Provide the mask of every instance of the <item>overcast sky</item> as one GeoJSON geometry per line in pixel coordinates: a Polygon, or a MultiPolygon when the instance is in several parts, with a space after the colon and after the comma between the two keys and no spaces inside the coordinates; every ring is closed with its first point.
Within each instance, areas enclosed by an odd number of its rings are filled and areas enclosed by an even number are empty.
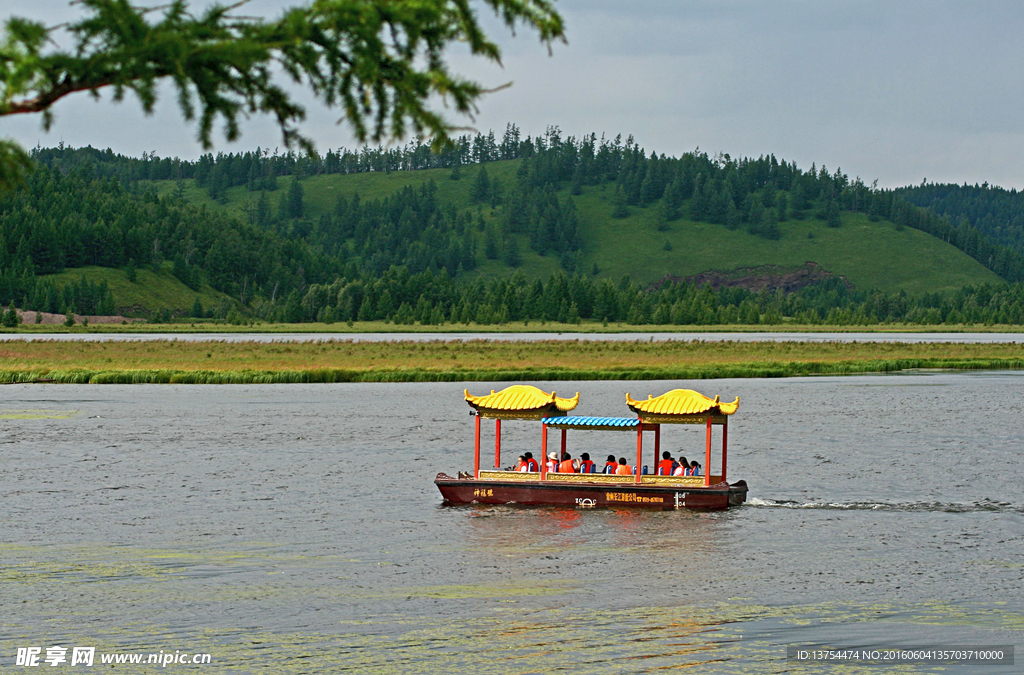
{"type": "MultiPolygon", "coordinates": [[[[453,55],[459,71],[492,86],[512,81],[513,87],[486,97],[473,126],[500,134],[509,120],[532,136],[555,124],[566,134],[632,134],[644,148],[673,156],[697,148],[739,156],[775,155],[807,167],[813,162],[889,187],[928,181],[985,182],[1024,189],[1024,2],[896,2],[624,0],[562,0],[556,4],[566,20],[569,45],[555,45],[552,56],[526,31],[513,38],[494,26],[504,50],[504,69],[453,55]]],[[[153,117],[144,117],[134,99],[118,105],[77,94],[57,104],[55,128],[44,134],[38,117],[0,119],[0,134],[29,145],[90,145],[136,156],[146,151],[191,158],[201,153],[193,128],[183,123],[171,96],[165,96],[153,117]]],[[[344,126],[335,125],[337,114],[311,105],[305,130],[321,149],[355,145],[344,126]]],[[[55,23],[77,15],[65,0],[4,0],[0,16],[19,15],[55,23]]],[[[278,131],[265,118],[246,122],[241,141],[230,145],[217,136],[218,151],[280,146],[278,131]]],[[[269,15],[299,0],[259,0],[255,8],[269,15]]]]}

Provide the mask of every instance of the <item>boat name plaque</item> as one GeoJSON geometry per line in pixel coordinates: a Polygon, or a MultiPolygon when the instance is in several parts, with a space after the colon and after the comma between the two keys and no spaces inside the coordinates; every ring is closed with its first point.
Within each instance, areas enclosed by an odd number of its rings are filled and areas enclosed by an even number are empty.
{"type": "Polygon", "coordinates": [[[664,498],[659,496],[648,496],[631,493],[621,492],[606,492],[605,497],[606,501],[611,502],[649,503],[664,503],[664,498]]]}

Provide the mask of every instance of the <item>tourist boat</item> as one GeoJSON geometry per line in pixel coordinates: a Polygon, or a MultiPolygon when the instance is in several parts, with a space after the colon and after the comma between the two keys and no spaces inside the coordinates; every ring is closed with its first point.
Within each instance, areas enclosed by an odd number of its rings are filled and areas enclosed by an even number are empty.
{"type": "MultiPolygon", "coordinates": [[[[744,503],[748,487],[743,480],[731,484],[726,481],[728,418],[738,410],[739,398],[729,404],[691,390],[678,389],[644,400],[635,400],[627,393],[625,402],[635,417],[593,417],[568,415],[579,404],[579,392],[572,398],[561,398],[529,385],[515,385],[488,395],[472,397],[466,389],[465,399],[473,409],[475,420],[474,468],[472,473],[458,472],[456,478],[440,472],[434,480],[446,504],[499,504],[554,505],[578,507],[620,507],[723,509],[744,503]],[[560,430],[560,454],[567,451],[567,431],[580,430],[634,433],[636,437],[636,462],[630,476],[595,473],[555,473],[547,470],[550,430],[560,430]],[[644,464],[644,433],[653,433],[654,467],[661,455],[661,427],[666,424],[700,424],[706,427],[703,470],[701,476],[671,476],[650,474],[644,464]],[[502,421],[540,422],[541,434],[539,472],[522,472],[501,468],[501,437],[502,421]],[[481,469],[481,423],[482,419],[494,419],[494,469],[481,469]],[[717,473],[712,473],[712,433],[715,426],[721,427],[721,449],[717,473]]],[[[581,448],[599,460],[611,450],[604,444],[598,448],[581,448]]]]}

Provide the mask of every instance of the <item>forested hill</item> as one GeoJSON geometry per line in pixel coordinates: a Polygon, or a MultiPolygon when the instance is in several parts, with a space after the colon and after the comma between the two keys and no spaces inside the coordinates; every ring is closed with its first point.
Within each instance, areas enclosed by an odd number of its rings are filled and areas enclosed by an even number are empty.
{"type": "Polygon", "coordinates": [[[974,227],[994,243],[1010,247],[1024,255],[1024,194],[1014,189],[1009,190],[986,183],[972,186],[966,185],[926,183],[919,186],[902,188],[895,191],[900,197],[917,206],[925,207],[957,224],[974,227]]]}
{"type": "MultiPolygon", "coordinates": [[[[695,289],[650,288],[659,279],[766,266],[785,271],[817,262],[832,284],[811,304],[780,304],[767,296],[757,301],[761,312],[802,312],[805,321],[824,320],[836,306],[887,307],[875,315],[900,318],[913,308],[899,293],[932,294],[920,307],[938,309],[945,301],[933,292],[1024,278],[1021,255],[991,242],[974,226],[952,223],[912,204],[894,192],[873,189],[841,172],[814,165],[806,170],[772,156],[739,159],[696,152],[672,158],[646,151],[628,138],[564,138],[555,127],[539,138],[523,138],[511,124],[499,141],[493,134],[459,138],[447,151],[434,155],[416,141],[400,148],[333,151],[314,157],[258,151],[203,157],[193,162],[156,157],[128,158],[106,151],[61,147],[34,151],[38,167],[24,188],[0,197],[0,298],[12,297],[20,306],[56,311],[71,302],[49,287],[60,278],[39,276],[88,265],[121,270],[145,268],[172,274],[196,290],[208,285],[234,298],[244,312],[265,318],[330,316],[341,319],[393,319],[400,310],[419,318],[477,317],[475,295],[487,296],[491,315],[537,319],[562,309],[585,318],[627,320],[630,315],[653,320],[658,296],[696,298],[695,289]],[[548,288],[574,289],[553,308],[528,303],[548,288]],[[445,289],[426,298],[425,287],[445,289]],[[835,295],[836,283],[852,292],[835,295]],[[493,289],[504,278],[514,285],[493,289]]],[[[735,321],[747,295],[724,296],[735,321]]],[[[1003,302],[993,285],[982,294],[986,302],[1003,302]]],[[[675,318],[718,315],[680,309],[675,318]]],[[[970,290],[958,303],[976,303],[970,290]]]]}

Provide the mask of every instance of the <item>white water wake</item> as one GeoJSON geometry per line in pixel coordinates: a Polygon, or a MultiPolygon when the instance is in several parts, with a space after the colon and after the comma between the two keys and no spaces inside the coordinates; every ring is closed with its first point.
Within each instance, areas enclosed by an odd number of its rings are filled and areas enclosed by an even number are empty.
{"type": "Polygon", "coordinates": [[[757,508],[814,509],[837,510],[876,510],[910,512],[935,512],[958,513],[993,512],[1009,512],[1024,513],[1024,505],[996,501],[987,499],[970,503],[958,502],[882,502],[860,501],[842,502],[806,501],[761,499],[755,497],[746,501],[745,505],[757,508]]]}

